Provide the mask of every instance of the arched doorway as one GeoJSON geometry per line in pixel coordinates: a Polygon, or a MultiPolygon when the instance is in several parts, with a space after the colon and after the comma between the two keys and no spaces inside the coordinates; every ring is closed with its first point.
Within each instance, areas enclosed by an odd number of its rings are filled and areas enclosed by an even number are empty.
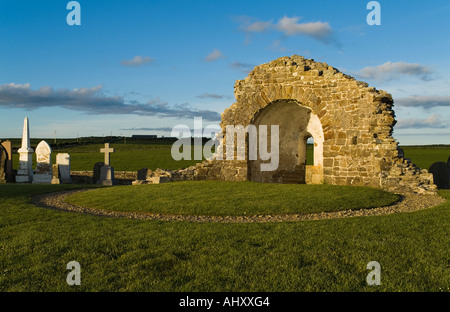
{"type": "Polygon", "coordinates": [[[258,182],[293,183],[319,183],[322,181],[316,174],[322,174],[323,148],[323,134],[321,125],[317,116],[313,114],[310,108],[303,106],[297,100],[278,100],[271,103],[259,111],[254,117],[251,124],[255,126],[259,135],[259,126],[267,125],[268,140],[267,138],[268,149],[271,149],[270,127],[273,125],[279,125],[279,161],[278,168],[273,171],[261,171],[261,164],[266,163],[258,157],[256,160],[247,159],[248,169],[248,180],[258,182]],[[314,165],[307,167],[307,139],[313,136],[315,145],[314,152],[314,165]]]}

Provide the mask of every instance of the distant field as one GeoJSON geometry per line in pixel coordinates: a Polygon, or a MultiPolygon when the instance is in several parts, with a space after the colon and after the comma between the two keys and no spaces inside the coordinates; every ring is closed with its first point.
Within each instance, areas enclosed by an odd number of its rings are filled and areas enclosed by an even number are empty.
{"type": "MultiPolygon", "coordinates": [[[[116,171],[135,171],[145,167],[155,171],[156,168],[169,169],[176,169],[185,168],[195,164],[199,160],[187,160],[175,161],[171,155],[171,148],[173,141],[155,140],[130,140],[127,142],[120,140],[111,144],[115,149],[115,153],[111,154],[111,162],[116,171]]],[[[76,171],[83,170],[93,170],[93,165],[104,160],[104,155],[98,151],[105,145],[102,143],[97,143],[100,139],[89,139],[84,138],[79,140],[82,143],[87,144],[78,146],[54,148],[52,155],[52,162],[55,163],[57,153],[69,153],[71,156],[72,166],[72,170],[76,171]]],[[[405,158],[410,158],[413,163],[419,167],[425,169],[429,169],[430,165],[437,161],[446,161],[450,155],[450,145],[428,145],[426,146],[406,146],[402,147],[405,153],[405,158]]],[[[307,165],[313,165],[313,146],[308,143],[307,150],[307,165]]],[[[58,144],[70,143],[74,144],[78,139],[66,139],[62,140],[56,140],[58,144]]],[[[20,147],[20,139],[12,139],[13,147],[20,147]]],[[[31,144],[33,148],[39,143],[41,139],[32,139],[31,144]]],[[[14,165],[17,170],[18,164],[18,154],[14,154],[14,165]]],[[[45,139],[49,143],[54,143],[53,139],[45,139]]],[[[193,151],[191,154],[193,159],[193,151]]]]}
{"type": "Polygon", "coordinates": [[[434,162],[441,161],[447,162],[450,155],[450,145],[429,145],[427,146],[406,146],[402,147],[405,154],[405,158],[410,158],[412,163],[419,167],[423,169],[428,169],[434,162]]]}
{"type": "MultiPolygon", "coordinates": [[[[132,141],[131,143],[119,142],[112,143],[111,146],[116,150],[111,155],[111,163],[116,171],[135,171],[145,167],[154,170],[157,168],[168,169],[174,169],[185,168],[195,164],[199,160],[183,160],[177,161],[172,158],[171,153],[172,142],[156,141],[148,140],[150,141],[132,141]]],[[[104,144],[91,144],[58,149],[54,149],[52,153],[52,163],[55,163],[57,153],[69,153],[71,156],[71,169],[75,171],[88,170],[93,170],[94,163],[104,161],[104,154],[100,153],[100,149],[104,147],[104,144]]],[[[19,154],[14,154],[14,165],[17,170],[19,154]]],[[[194,148],[192,148],[192,159],[194,154],[194,148]]],[[[36,161],[34,157],[33,163],[36,161]]]]}

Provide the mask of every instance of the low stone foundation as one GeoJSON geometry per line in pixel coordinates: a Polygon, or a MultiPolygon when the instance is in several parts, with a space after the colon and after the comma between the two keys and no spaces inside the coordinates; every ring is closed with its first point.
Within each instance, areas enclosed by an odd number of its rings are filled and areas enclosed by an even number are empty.
{"type": "MultiPolygon", "coordinates": [[[[70,172],[72,180],[72,183],[77,184],[94,184],[93,179],[93,171],[72,171],[70,172]]],[[[135,171],[116,171],[114,172],[116,183],[117,181],[117,185],[131,185],[133,181],[137,179],[137,172],[135,171]]]]}
{"type": "MultiPolygon", "coordinates": [[[[246,162],[242,161],[238,164],[234,161],[213,161],[209,160],[184,169],[174,170],[169,170],[157,169],[154,171],[149,170],[146,175],[145,178],[141,177],[132,183],[133,185],[182,181],[216,180],[229,181],[247,181],[246,175],[246,162]]],[[[436,194],[437,187],[433,183],[433,176],[425,169],[418,168],[407,159],[400,158],[393,166],[387,177],[380,179],[382,182],[381,189],[395,193],[405,195],[411,194],[430,195],[436,194]]],[[[314,173],[316,169],[314,166],[307,166],[306,171],[306,184],[319,184],[324,182],[319,180],[320,176],[314,173]]]]}

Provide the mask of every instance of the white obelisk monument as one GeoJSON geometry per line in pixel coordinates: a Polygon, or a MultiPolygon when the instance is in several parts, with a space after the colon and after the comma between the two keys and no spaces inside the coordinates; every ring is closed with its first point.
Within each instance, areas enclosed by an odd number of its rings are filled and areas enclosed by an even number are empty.
{"type": "Polygon", "coordinates": [[[28,182],[32,182],[33,175],[32,162],[32,155],[34,151],[30,145],[29,119],[25,116],[24,122],[22,140],[22,147],[18,150],[19,156],[19,168],[17,172],[16,178],[16,182],[21,183],[28,182]]]}

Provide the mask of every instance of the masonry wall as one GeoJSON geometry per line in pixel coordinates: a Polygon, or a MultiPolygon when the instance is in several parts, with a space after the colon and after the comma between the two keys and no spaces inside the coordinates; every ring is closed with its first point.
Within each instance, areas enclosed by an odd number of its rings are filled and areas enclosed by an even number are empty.
{"type": "MultiPolygon", "coordinates": [[[[70,172],[72,180],[72,183],[77,184],[93,184],[93,171],[72,171],[70,172]]],[[[118,185],[131,185],[132,181],[136,180],[137,176],[137,172],[135,171],[115,171],[114,173],[116,181],[118,185]]]]}
{"type": "MultiPolygon", "coordinates": [[[[392,96],[387,92],[370,87],[365,82],[361,82],[324,63],[315,62],[296,55],[289,57],[283,57],[266,64],[258,66],[243,80],[237,81],[235,85],[235,95],[237,102],[223,112],[221,126],[224,133],[227,125],[248,125],[259,111],[277,100],[295,100],[302,106],[310,108],[312,112],[319,117],[324,132],[323,155],[323,181],[330,184],[343,185],[362,185],[376,187],[401,192],[413,191],[419,193],[433,192],[436,188],[433,184],[431,174],[414,166],[399,155],[398,143],[392,136],[393,126],[396,124],[392,96]]],[[[233,180],[246,180],[247,171],[243,168],[237,173],[225,174],[223,178],[233,180]]],[[[224,168],[233,166],[229,164],[217,164],[224,168]]],[[[241,162],[236,162],[236,167],[242,167],[241,162]]]]}
{"type": "MultiPolygon", "coordinates": [[[[357,185],[374,187],[400,193],[434,194],[436,190],[431,174],[415,166],[403,158],[403,153],[398,147],[398,143],[392,136],[393,126],[396,124],[392,96],[387,92],[370,87],[364,82],[359,81],[326,64],[295,55],[290,57],[283,57],[266,64],[259,65],[243,80],[236,81],[235,86],[236,102],[223,112],[221,126],[224,137],[222,147],[226,144],[226,125],[248,126],[259,112],[269,105],[278,101],[295,101],[298,105],[311,109],[311,115],[318,116],[323,132],[323,157],[319,166],[314,166],[315,173],[320,172],[321,178],[315,181],[338,185],[357,185]]],[[[166,173],[175,180],[200,180],[209,179],[233,181],[244,181],[248,179],[248,162],[244,160],[215,160],[201,163],[189,168],[166,173]]],[[[218,153],[226,153],[224,148],[218,153]]]]}

